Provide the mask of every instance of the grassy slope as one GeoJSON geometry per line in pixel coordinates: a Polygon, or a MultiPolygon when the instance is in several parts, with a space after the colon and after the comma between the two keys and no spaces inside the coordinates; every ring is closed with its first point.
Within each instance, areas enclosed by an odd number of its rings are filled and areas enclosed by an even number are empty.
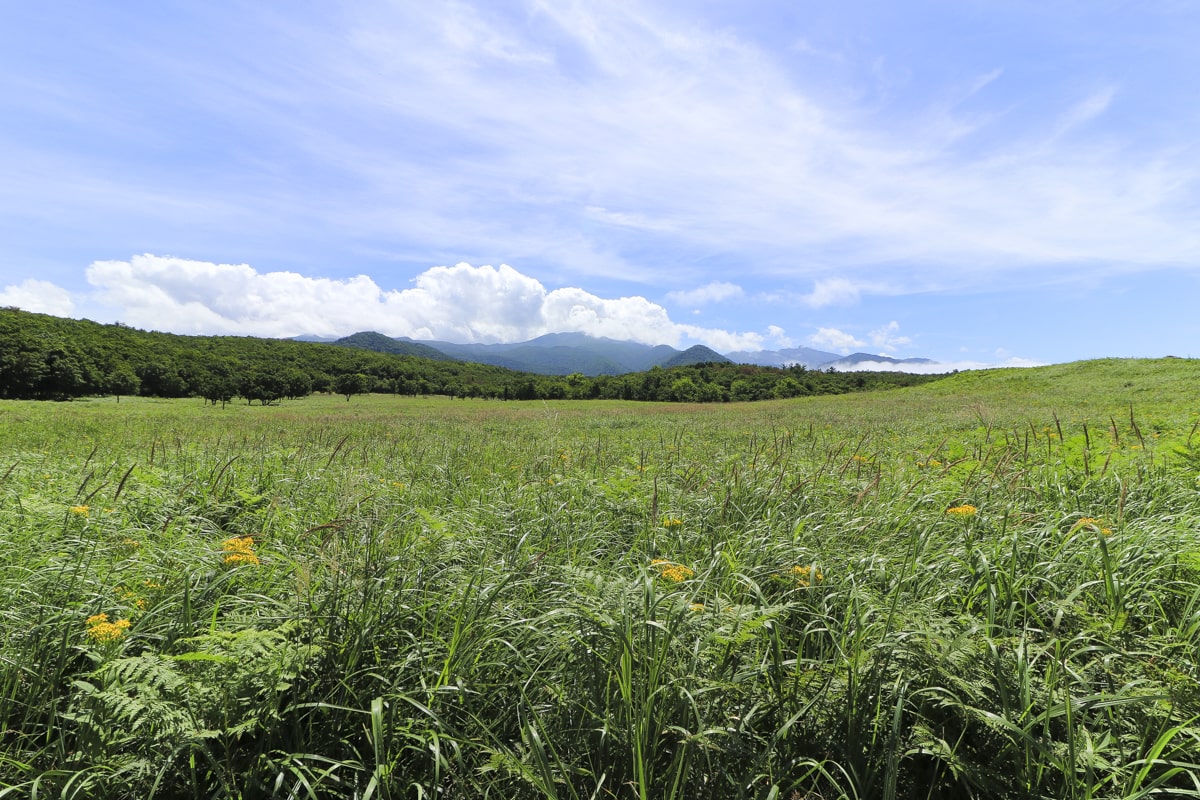
{"type": "Polygon", "coordinates": [[[721,407],[607,403],[520,403],[316,397],[272,408],[139,400],[0,405],[0,538],[7,556],[0,568],[0,785],[83,798],[160,790],[164,796],[404,796],[440,790],[444,796],[751,797],[1133,797],[1152,787],[1190,793],[1199,734],[1200,558],[1196,361],[1110,361],[966,374],[911,390],[721,407]],[[131,625],[102,642],[85,621],[100,612],[131,625]],[[225,563],[240,536],[251,536],[256,563],[225,563]]]}

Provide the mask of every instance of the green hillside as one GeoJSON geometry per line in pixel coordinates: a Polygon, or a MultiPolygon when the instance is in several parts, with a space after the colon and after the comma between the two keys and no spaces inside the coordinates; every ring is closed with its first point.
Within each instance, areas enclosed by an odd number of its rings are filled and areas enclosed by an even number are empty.
{"type": "Polygon", "coordinates": [[[569,370],[577,355],[564,347],[538,349],[538,364],[556,364],[561,375],[536,375],[472,361],[456,361],[423,345],[398,341],[376,334],[360,334],[335,344],[246,337],[176,335],[30,313],[10,308],[0,310],[0,399],[62,400],[92,396],[200,397],[221,405],[236,397],[267,404],[323,392],[350,395],[369,392],[502,399],[608,399],[718,402],[858,391],[910,385],[930,378],[888,373],[828,374],[770,368],[693,364],[684,368],[591,378],[569,370]]]}
{"type": "Polygon", "coordinates": [[[396,339],[374,332],[359,332],[346,337],[339,338],[330,343],[337,345],[396,355],[406,355],[435,360],[454,360],[443,352],[427,345],[416,342],[409,342],[396,339]]]}

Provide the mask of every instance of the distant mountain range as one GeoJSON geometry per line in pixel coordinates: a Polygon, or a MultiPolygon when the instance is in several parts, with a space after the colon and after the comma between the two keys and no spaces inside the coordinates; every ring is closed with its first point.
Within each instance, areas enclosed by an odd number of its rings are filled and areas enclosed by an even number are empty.
{"type": "Polygon", "coordinates": [[[818,369],[837,361],[843,357],[838,354],[804,347],[782,349],[775,351],[739,351],[728,353],[727,357],[736,363],[746,363],[764,366],[787,367],[799,365],[812,369],[818,369]]]}
{"type": "Polygon", "coordinates": [[[575,333],[552,333],[524,342],[504,344],[463,344],[433,340],[419,341],[404,337],[394,338],[375,332],[360,332],[340,339],[300,337],[307,341],[317,341],[379,352],[435,359],[475,362],[525,372],[548,375],[613,375],[645,371],[657,366],[664,368],[706,362],[750,364],[777,367],[802,366],[809,369],[852,369],[861,363],[914,364],[933,364],[933,360],[921,358],[897,359],[875,354],[857,353],[847,356],[804,347],[767,351],[737,351],[723,355],[703,345],[697,345],[682,351],[667,345],[654,346],[575,333]]]}

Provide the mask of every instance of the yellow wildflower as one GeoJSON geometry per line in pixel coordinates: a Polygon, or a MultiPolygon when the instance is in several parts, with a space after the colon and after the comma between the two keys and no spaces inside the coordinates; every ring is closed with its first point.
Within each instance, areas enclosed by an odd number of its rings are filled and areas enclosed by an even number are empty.
{"type": "Polygon", "coordinates": [[[117,586],[114,591],[122,600],[131,604],[139,609],[144,610],[147,604],[145,599],[139,596],[136,591],[127,588],[123,586],[117,586]]]}
{"type": "Polygon", "coordinates": [[[69,512],[76,515],[86,517],[89,513],[89,505],[76,505],[69,508],[69,512]]]}
{"type": "Polygon", "coordinates": [[[223,542],[224,563],[229,565],[244,564],[259,564],[259,560],[253,549],[254,543],[252,537],[247,536],[229,538],[223,542]]]}
{"type": "Polygon", "coordinates": [[[689,610],[697,613],[701,613],[705,611],[705,606],[703,603],[695,602],[689,605],[689,610]]]}
{"type": "Polygon", "coordinates": [[[945,513],[953,516],[966,517],[974,516],[977,512],[977,508],[969,503],[957,506],[946,509],[945,513]]]}
{"type": "Polygon", "coordinates": [[[681,526],[683,523],[682,519],[674,517],[664,517],[662,521],[663,526],[668,528],[681,526]]]}
{"type": "Polygon", "coordinates": [[[140,541],[134,539],[126,538],[122,540],[121,544],[126,547],[133,549],[137,549],[141,547],[140,541]]]}
{"type": "Polygon", "coordinates": [[[694,570],[684,565],[676,564],[665,559],[655,559],[650,563],[658,569],[661,577],[673,582],[681,582],[694,576],[694,570]]]}
{"type": "Polygon", "coordinates": [[[823,581],[823,575],[820,570],[813,567],[801,565],[795,565],[789,571],[790,577],[795,580],[797,587],[808,587],[815,583],[819,583],[823,581]]]}
{"type": "Polygon", "coordinates": [[[109,623],[107,614],[101,613],[88,618],[86,622],[88,628],[87,633],[88,637],[97,642],[114,642],[122,638],[131,624],[128,619],[119,619],[109,623]]]}
{"type": "Polygon", "coordinates": [[[1100,533],[1105,536],[1111,536],[1112,530],[1104,526],[1101,520],[1089,517],[1082,517],[1073,525],[1069,532],[1073,533],[1083,528],[1087,528],[1100,533]]]}

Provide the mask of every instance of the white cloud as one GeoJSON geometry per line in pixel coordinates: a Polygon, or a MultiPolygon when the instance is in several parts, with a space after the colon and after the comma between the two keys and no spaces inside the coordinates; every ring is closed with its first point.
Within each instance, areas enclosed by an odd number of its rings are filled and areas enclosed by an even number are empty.
{"type": "Polygon", "coordinates": [[[1109,86],[1097,91],[1086,97],[1060,114],[1055,130],[1054,137],[1058,138],[1088,123],[1102,115],[1110,106],[1116,93],[1116,87],[1109,86]]]}
{"type": "Polygon", "coordinates": [[[764,336],[754,332],[736,332],[675,323],[664,308],[642,297],[601,298],[582,289],[567,287],[549,291],[537,280],[506,265],[475,267],[465,263],[431,268],[417,276],[412,289],[386,290],[364,274],[345,280],[306,277],[292,272],[258,272],[247,264],[221,264],[146,254],[123,261],[96,261],[87,270],[88,281],[96,288],[98,300],[114,308],[117,317],[134,326],[184,333],[231,334],[284,337],[306,334],[339,336],[362,330],[375,330],[388,335],[462,342],[510,342],[527,340],[546,333],[570,331],[653,344],[703,343],[718,350],[760,349],[764,336]]]}
{"type": "Polygon", "coordinates": [[[735,298],[742,297],[744,293],[741,287],[732,283],[720,281],[715,281],[692,290],[671,292],[666,296],[673,302],[687,306],[697,306],[720,302],[735,298]]]}
{"type": "Polygon", "coordinates": [[[86,270],[87,279],[97,290],[97,300],[118,310],[118,317],[130,325],[180,333],[288,336],[309,333],[328,335],[362,320],[373,318],[382,307],[380,287],[364,275],[344,281],[310,278],[291,272],[258,273],[249,265],[220,264],[147,254],[133,257],[128,261],[97,261],[86,270]]]}
{"type": "Polygon", "coordinates": [[[0,293],[0,306],[14,306],[29,311],[63,317],[70,317],[74,311],[74,303],[68,291],[50,282],[34,279],[27,279],[19,284],[6,286],[0,293]]]}
{"type": "Polygon", "coordinates": [[[815,282],[813,292],[808,295],[803,296],[802,300],[809,306],[815,309],[835,305],[854,305],[860,301],[860,287],[850,280],[841,277],[822,279],[815,282]]]}
{"type": "MultiPolygon", "coordinates": [[[[0,212],[18,219],[35,214],[114,250],[156,231],[162,246],[203,252],[217,242],[240,254],[267,241],[274,259],[326,248],[313,262],[374,249],[438,264],[448,247],[477,261],[502,254],[525,263],[560,264],[569,281],[587,273],[650,282],[663,275],[645,254],[737,253],[746,265],[742,285],[764,276],[804,281],[835,268],[846,277],[819,280],[803,302],[814,308],[858,302],[861,281],[896,272],[905,291],[1006,281],[1010,270],[1071,265],[1081,272],[1197,263],[1200,247],[1194,215],[1200,170],[1189,143],[1190,116],[1164,118],[1158,140],[1109,126],[1128,117],[1113,88],[1067,69],[1028,89],[1017,114],[1001,85],[1019,79],[986,63],[953,63],[910,87],[905,103],[878,103],[864,77],[879,55],[811,30],[777,31],[796,44],[790,53],[687,4],[536,2],[515,5],[476,2],[330,4],[287,15],[246,7],[235,32],[218,12],[148,19],[152,35],[165,20],[194,22],[211,48],[183,57],[170,36],[148,35],[142,48],[99,50],[123,68],[146,75],[148,85],[118,96],[93,92],[83,57],[44,73],[74,68],[62,86],[42,77],[17,99],[55,107],[72,129],[130,144],[124,161],[51,150],[52,143],[4,142],[0,212]],[[182,162],[143,158],[174,142],[198,142],[203,131],[224,131],[239,146],[198,148],[182,162]],[[837,74],[796,68],[796,50],[846,62],[837,74]],[[943,108],[947,85],[957,97],[971,112],[943,108]],[[151,126],[138,102],[154,103],[151,126]]],[[[921,48],[905,38],[908,60],[892,55],[888,64],[919,73],[921,48]]],[[[86,45],[110,41],[104,30],[88,34],[86,45]]]]}
{"type": "Polygon", "coordinates": [[[1044,362],[1015,357],[996,362],[966,361],[896,364],[889,362],[874,362],[866,361],[838,368],[841,371],[852,372],[857,371],[892,371],[919,374],[939,374],[960,371],[1002,368],[1023,368],[1045,366],[1044,362]]]}
{"type": "MultiPolygon", "coordinates": [[[[414,70],[440,99],[423,113],[495,149],[498,156],[487,175],[506,176],[545,199],[564,200],[617,225],[656,230],[675,240],[758,252],[828,247],[829,257],[848,267],[878,269],[880,261],[924,261],[923,274],[941,279],[987,278],[998,266],[1047,260],[1077,262],[1099,259],[1143,263],[1200,252],[1187,212],[1188,182],[1198,171],[1172,153],[1114,153],[1112,140],[1056,141],[1106,112],[1115,92],[1110,87],[1080,98],[1061,97],[1037,118],[1005,116],[1007,99],[992,101],[981,91],[1000,74],[996,69],[974,80],[965,91],[980,108],[968,129],[995,143],[966,155],[958,146],[964,120],[946,117],[942,129],[912,124],[940,101],[940,87],[907,119],[887,119],[875,130],[870,109],[823,102],[771,51],[726,29],[706,28],[701,20],[640,3],[606,5],[539,3],[531,19],[488,18],[497,38],[520,41],[527,50],[570,52],[574,70],[555,59],[514,80],[486,51],[436,39],[411,47],[369,48],[361,54],[394,70],[414,70]],[[1179,182],[1148,187],[1142,177],[1164,157],[1171,161],[1179,182]],[[547,108],[571,108],[569,116],[547,112],[547,108]],[[1107,230],[1106,242],[1096,241],[1096,230],[1107,230]],[[1164,246],[1167,228],[1178,234],[1164,246]],[[1047,143],[1044,130],[1058,131],[1047,143]]],[[[855,301],[851,284],[833,281],[818,286],[810,300],[816,306],[855,301]]],[[[379,29],[407,40],[398,29],[412,20],[384,19],[379,29]]],[[[413,109],[414,98],[393,88],[387,94],[413,109]]]]}
{"type": "Polygon", "coordinates": [[[641,214],[612,211],[598,206],[588,206],[583,210],[587,216],[610,225],[659,232],[671,231],[675,227],[671,222],[660,219],[654,219],[641,214]]]}
{"type": "Polygon", "coordinates": [[[869,334],[872,344],[886,353],[894,352],[897,348],[911,344],[912,341],[910,337],[897,335],[900,327],[896,321],[891,321],[886,325],[873,331],[869,334]]]}
{"type": "Polygon", "coordinates": [[[705,344],[718,352],[747,351],[754,351],[763,349],[764,336],[755,332],[732,332],[721,329],[705,328],[686,325],[679,325],[680,330],[693,340],[705,344]]]}
{"type": "Polygon", "coordinates": [[[773,348],[781,349],[792,348],[795,342],[788,336],[783,328],[775,325],[769,325],[767,329],[767,336],[773,348]]]}
{"type": "Polygon", "coordinates": [[[807,340],[812,346],[848,354],[853,349],[862,347],[865,343],[852,335],[834,328],[821,327],[816,334],[810,335],[807,340]]]}

